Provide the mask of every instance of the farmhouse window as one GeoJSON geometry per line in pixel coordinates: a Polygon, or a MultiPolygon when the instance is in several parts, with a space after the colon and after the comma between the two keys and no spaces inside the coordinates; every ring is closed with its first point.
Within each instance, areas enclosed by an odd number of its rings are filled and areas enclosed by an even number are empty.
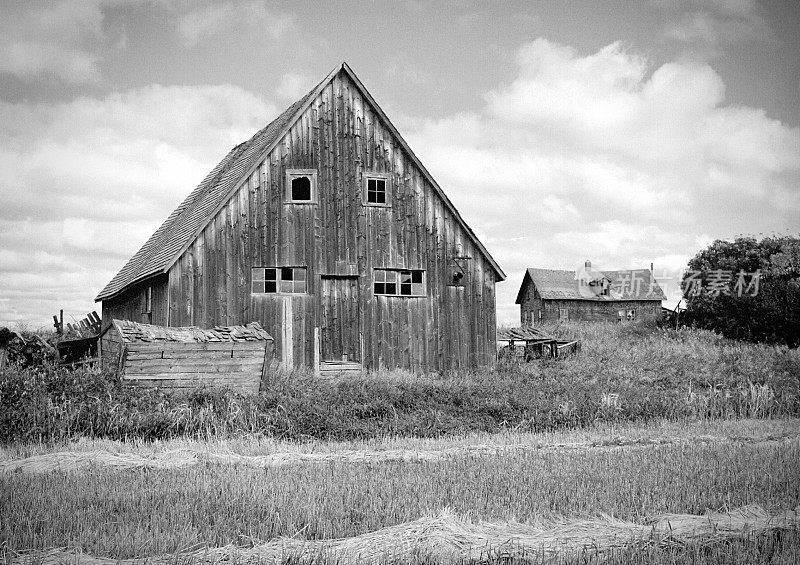
{"type": "Polygon", "coordinates": [[[307,279],[305,267],[260,267],[252,269],[252,294],[298,293],[307,293],[307,279]]]}
{"type": "Polygon", "coordinates": [[[295,169],[286,171],[286,189],[284,202],[288,203],[301,204],[312,204],[316,202],[317,198],[317,171],[314,169],[295,169]]]}
{"type": "Polygon", "coordinates": [[[569,319],[569,313],[568,309],[564,308],[559,308],[559,321],[568,321],[569,319]]]}
{"type": "Polygon", "coordinates": [[[397,270],[375,269],[374,274],[374,295],[401,296],[425,296],[424,275],[424,271],[420,270],[397,270]]]}
{"type": "Polygon", "coordinates": [[[369,206],[380,206],[387,207],[391,205],[390,198],[389,180],[388,175],[372,173],[365,176],[365,186],[364,203],[369,206]]]}

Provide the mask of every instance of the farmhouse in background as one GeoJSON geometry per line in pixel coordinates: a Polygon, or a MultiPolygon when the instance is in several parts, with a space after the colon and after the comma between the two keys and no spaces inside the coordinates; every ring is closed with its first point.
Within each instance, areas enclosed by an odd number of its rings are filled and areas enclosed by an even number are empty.
{"type": "Polygon", "coordinates": [[[521,284],[516,301],[521,307],[520,318],[522,325],[535,325],[543,322],[564,321],[617,321],[639,319],[654,320],[661,316],[661,301],[667,299],[651,271],[647,269],[612,271],[593,271],[588,260],[583,268],[577,271],[528,268],[521,284]]]}
{"type": "Polygon", "coordinates": [[[506,276],[347,64],[342,64],[307,94],[250,139],[232,149],[95,298],[102,302],[104,326],[119,318],[150,324],[209,328],[258,322],[275,340],[277,356],[284,366],[329,369],[397,367],[427,371],[489,364],[495,359],[495,284],[506,276]]]}

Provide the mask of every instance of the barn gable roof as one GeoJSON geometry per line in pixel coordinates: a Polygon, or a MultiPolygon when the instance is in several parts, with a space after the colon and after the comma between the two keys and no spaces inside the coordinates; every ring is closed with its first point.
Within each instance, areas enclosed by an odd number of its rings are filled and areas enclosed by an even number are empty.
{"type": "Polygon", "coordinates": [[[142,247],[111,280],[96,297],[96,301],[112,298],[134,284],[167,272],[216,214],[231,198],[240,184],[275,146],[281,141],[295,122],[335,76],[341,72],[347,74],[415,163],[462,227],[494,269],[499,281],[505,279],[505,274],[463,219],[439,186],[347,64],[342,63],[308,93],[289,107],[273,121],[248,140],[234,147],[223,159],[167,218],[142,247]]]}
{"type": "Polygon", "coordinates": [[[524,277],[515,303],[521,305],[524,291],[529,283],[533,283],[543,299],[556,300],[560,299],[602,301],[635,300],[665,300],[666,297],[649,269],[639,269],[608,271],[602,271],[603,275],[611,282],[612,294],[608,296],[599,296],[588,298],[580,293],[575,271],[532,268],[528,268],[524,277]],[[622,292],[613,292],[616,286],[622,292]]]}

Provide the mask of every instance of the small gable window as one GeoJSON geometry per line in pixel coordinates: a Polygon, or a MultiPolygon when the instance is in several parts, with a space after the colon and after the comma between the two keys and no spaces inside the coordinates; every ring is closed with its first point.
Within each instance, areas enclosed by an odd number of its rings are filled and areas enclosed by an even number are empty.
{"type": "Polygon", "coordinates": [[[376,173],[370,173],[365,175],[364,198],[365,205],[372,206],[380,206],[387,207],[391,205],[391,197],[390,184],[388,175],[376,173]]]}
{"type": "Polygon", "coordinates": [[[316,203],[317,197],[317,173],[315,169],[291,169],[286,171],[286,180],[285,203],[304,204],[316,203]]]}
{"type": "Polygon", "coordinates": [[[425,296],[424,275],[424,271],[420,270],[397,270],[375,269],[374,274],[374,295],[401,296],[425,296]]]}
{"type": "Polygon", "coordinates": [[[252,269],[252,274],[251,281],[253,294],[298,293],[307,293],[307,272],[306,267],[259,267],[252,269]]]}

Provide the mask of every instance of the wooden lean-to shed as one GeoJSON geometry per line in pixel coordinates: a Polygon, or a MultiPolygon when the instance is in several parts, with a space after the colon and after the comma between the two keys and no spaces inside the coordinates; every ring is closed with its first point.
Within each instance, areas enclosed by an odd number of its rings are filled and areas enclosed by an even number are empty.
{"type": "Polygon", "coordinates": [[[99,355],[104,366],[119,367],[123,382],[127,385],[190,390],[205,386],[229,388],[243,393],[257,393],[264,373],[274,354],[274,340],[257,322],[243,326],[232,326],[203,329],[195,327],[167,327],[114,319],[99,338],[99,355]]]}

